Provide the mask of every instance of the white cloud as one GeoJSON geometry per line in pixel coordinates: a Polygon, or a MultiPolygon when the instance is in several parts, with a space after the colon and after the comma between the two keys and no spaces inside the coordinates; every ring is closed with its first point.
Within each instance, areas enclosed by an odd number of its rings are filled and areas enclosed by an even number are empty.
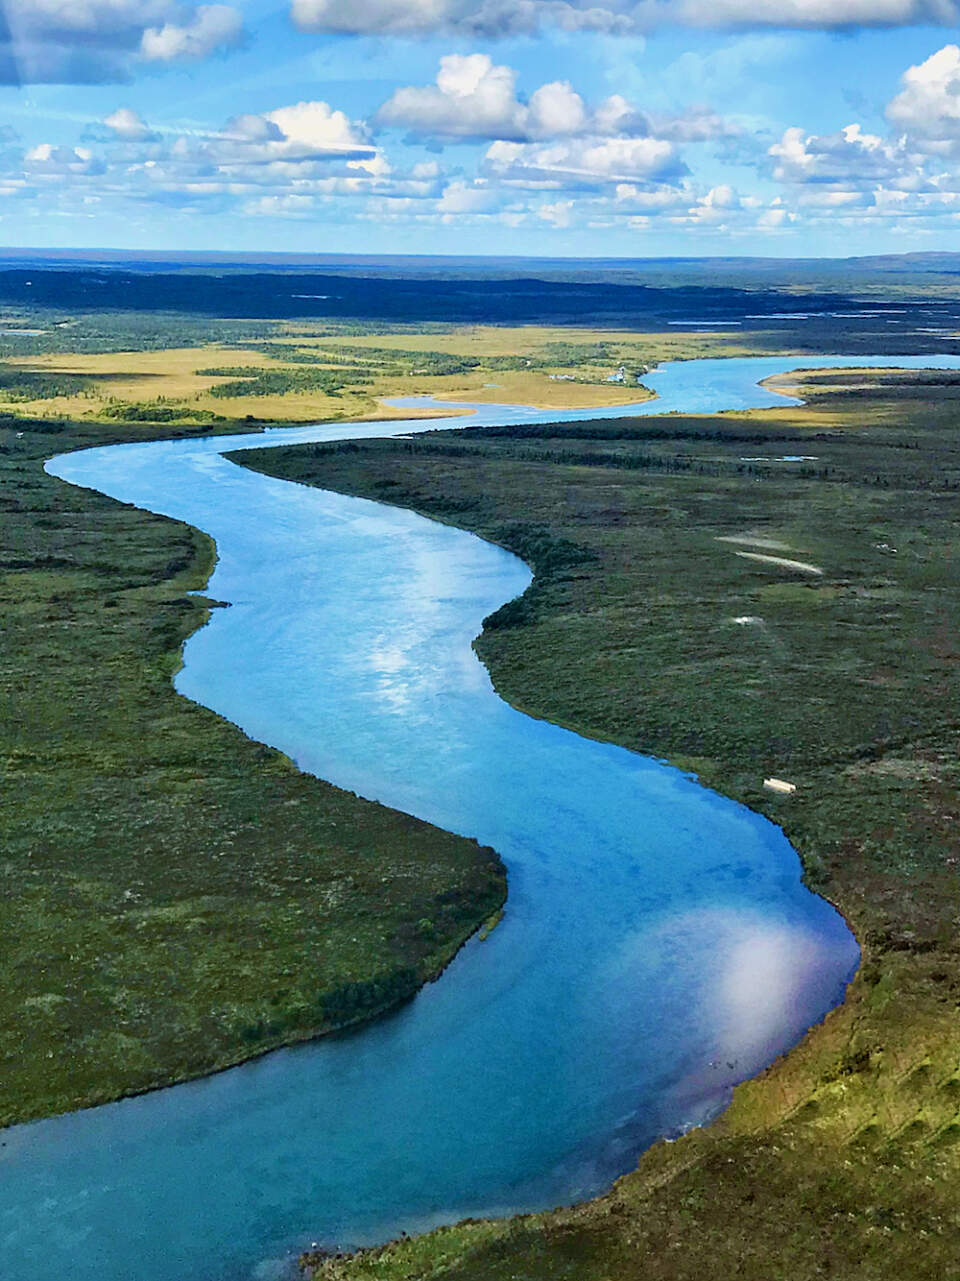
{"type": "MultiPolygon", "coordinates": [[[[878,192],[813,187],[799,192],[796,199],[799,206],[806,210],[841,211],[857,208],[867,208],[877,203],[878,192]]],[[[903,192],[895,193],[904,200],[909,199],[908,193],[903,192]]]]}
{"type": "Polygon", "coordinates": [[[686,207],[692,198],[691,192],[685,186],[663,186],[652,189],[644,188],[631,183],[619,183],[614,190],[615,203],[612,210],[619,215],[627,214],[648,216],[677,211],[686,207]]]}
{"type": "Polygon", "coordinates": [[[646,226],[653,217],[665,217],[671,224],[714,231],[742,230],[757,225],[756,208],[760,201],[745,197],[729,184],[719,184],[699,195],[691,182],[685,181],[675,186],[665,186],[650,190],[627,184],[617,185],[613,210],[618,216],[639,216],[646,226]]]}
{"type": "Polygon", "coordinates": [[[91,151],[84,147],[70,147],[47,143],[42,143],[28,149],[24,156],[24,168],[40,177],[63,177],[95,174],[103,172],[103,165],[91,151]]]}
{"type": "Polygon", "coordinates": [[[671,142],[655,138],[608,138],[588,137],[539,144],[496,141],[488,148],[483,161],[484,170],[502,181],[519,185],[550,188],[587,187],[640,180],[651,181],[668,181],[686,172],[671,142]]]}
{"type": "Polygon", "coordinates": [[[707,109],[694,109],[678,117],[647,117],[621,95],[613,95],[591,108],[566,80],[540,85],[525,102],[518,94],[514,69],[494,63],[489,54],[478,53],[467,55],[452,54],[441,58],[434,85],[398,88],[376,114],[375,123],[383,127],[405,128],[414,134],[439,140],[497,140],[517,142],[533,142],[568,137],[655,137],[671,142],[693,142],[732,136],[739,131],[729,122],[707,109]]]}
{"type": "Polygon", "coordinates": [[[783,227],[801,218],[809,225],[856,226],[879,220],[919,229],[951,227],[960,210],[960,47],[951,43],[903,74],[900,91],[887,106],[887,117],[896,132],[887,137],[865,131],[859,124],[850,124],[830,135],[816,135],[795,127],[786,130],[780,140],[768,148],[767,160],[773,179],[785,185],[787,198],[768,208],[759,219],[768,228],[783,227]]]}
{"type": "Polygon", "coordinates": [[[888,105],[887,116],[891,123],[915,139],[933,145],[932,150],[938,150],[937,144],[960,142],[960,47],[950,43],[918,65],[910,67],[902,77],[902,90],[888,105]]]}
{"type": "Polygon", "coordinates": [[[573,219],[573,201],[567,200],[539,206],[536,211],[537,217],[557,228],[565,228],[570,226],[573,219]]]}
{"type": "Polygon", "coordinates": [[[530,190],[488,183],[481,203],[471,198],[481,184],[451,183],[454,198],[447,207],[454,208],[461,217],[481,212],[504,221],[536,220],[552,228],[580,227],[595,230],[622,227],[643,231],[657,223],[682,230],[692,235],[726,235],[739,238],[780,233],[794,226],[800,220],[797,212],[779,197],[765,202],[754,196],[742,195],[727,183],[699,191],[688,178],[674,184],[616,183],[611,191],[606,187],[568,191],[546,200],[533,183],[530,190]]]}
{"type": "Polygon", "coordinates": [[[481,181],[472,183],[457,179],[445,188],[437,205],[438,212],[445,215],[457,215],[489,212],[497,203],[497,193],[481,181]]]}
{"type": "Polygon", "coordinates": [[[237,43],[243,24],[238,10],[226,5],[193,6],[174,0],[6,0],[4,11],[7,31],[0,40],[0,81],[8,83],[46,82],[63,83],[96,83],[127,79],[138,62],[200,57],[237,43]]]}
{"type": "Polygon", "coordinates": [[[915,178],[919,170],[900,141],[891,142],[876,135],[864,133],[858,124],[851,124],[832,135],[823,136],[811,135],[796,127],[787,129],[779,142],[769,147],[769,155],[774,160],[773,176],[776,180],[789,183],[823,183],[847,185],[884,179],[915,178]]]}
{"type": "Polygon", "coordinates": [[[312,213],[315,208],[315,199],[311,196],[287,194],[289,195],[269,195],[246,201],[241,208],[244,215],[292,218],[302,218],[312,213]]]}
{"type": "Polygon", "coordinates": [[[442,57],[434,86],[399,88],[382,106],[375,117],[377,125],[405,128],[415,133],[442,139],[485,139],[530,140],[587,133],[646,132],[646,123],[621,96],[605,100],[592,112],[568,82],[559,81],[541,85],[525,103],[517,95],[515,70],[507,66],[494,64],[489,55],[478,53],[467,55],[454,54],[442,57]]]}
{"type": "Polygon", "coordinates": [[[143,33],[140,46],[143,57],[149,61],[168,61],[205,58],[213,52],[237,46],[242,36],[242,20],[238,11],[227,5],[200,5],[186,23],[166,22],[160,27],[148,27],[143,33]]]}
{"type": "MultiPolygon", "coordinates": [[[[538,88],[531,97],[528,109],[528,137],[552,137],[585,133],[592,125],[582,97],[573,90],[568,82],[551,82],[538,88]]],[[[615,106],[601,105],[601,120],[595,122],[600,132],[614,131],[624,113],[619,112],[620,99],[615,106]]]]}
{"type": "Polygon", "coordinates": [[[378,154],[362,124],[350,120],[345,113],[321,101],[308,101],[287,106],[262,114],[246,114],[232,118],[221,131],[196,141],[181,137],[173,146],[171,156],[179,162],[224,169],[267,167],[291,177],[314,162],[343,161],[373,161],[378,154]]]}
{"type": "Polygon", "coordinates": [[[700,197],[690,211],[691,217],[702,223],[720,223],[729,218],[732,212],[740,208],[739,194],[729,184],[722,184],[710,189],[704,196],[700,197]]]}
{"type": "Polygon", "coordinates": [[[277,109],[265,114],[265,120],[279,129],[286,147],[307,154],[327,153],[340,151],[373,150],[368,144],[364,127],[351,121],[344,112],[332,109],[327,103],[320,101],[308,101],[277,109]]]}
{"type": "Polygon", "coordinates": [[[180,193],[194,197],[241,198],[241,210],[258,216],[305,217],[319,204],[345,196],[417,201],[439,197],[444,179],[437,161],[429,160],[398,171],[392,166],[383,151],[369,141],[366,127],[323,101],[310,101],[284,106],[262,114],[249,113],[233,118],[220,131],[203,136],[181,136],[160,152],[156,147],[141,148],[139,164],[130,167],[129,176],[146,198],[173,202],[180,193]]]}
{"type": "MultiPolygon", "coordinates": [[[[155,133],[137,112],[123,105],[79,136],[95,150],[47,143],[23,151],[17,144],[0,151],[0,189],[68,212],[96,199],[142,203],[276,219],[328,219],[341,201],[350,200],[350,216],[422,223],[526,223],[527,227],[646,228],[658,223],[696,236],[742,238],[758,232],[780,235],[795,227],[900,226],[922,231],[960,226],[960,46],[951,44],[909,71],[887,111],[894,130],[886,137],[853,123],[829,134],[791,127],[775,142],[746,116],[738,127],[707,109],[692,108],[673,118],[641,111],[621,94],[590,103],[566,81],[552,81],[523,96],[514,70],[483,53],[442,57],[433,84],[398,89],[379,111],[374,122],[440,141],[482,140],[487,144],[476,170],[447,172],[437,160],[390,164],[383,136],[324,101],[305,101],[235,117],[219,130],[155,133]],[[767,185],[737,192],[727,178],[732,169],[711,172],[712,185],[698,182],[680,155],[687,145],[719,139],[713,161],[730,161],[733,135],[746,142],[737,159],[760,167],[767,185]],[[780,185],[781,196],[771,201],[769,179],[780,185]]],[[[173,25],[186,28],[200,10],[184,10],[173,25]]],[[[143,13],[165,10],[166,0],[144,0],[143,13]]],[[[139,56],[128,30],[125,56],[139,56]]],[[[76,21],[97,6],[79,4],[76,21]]],[[[154,19],[149,29],[163,32],[165,24],[154,19]]]]}
{"type": "Polygon", "coordinates": [[[113,136],[121,140],[131,142],[139,142],[153,140],[156,136],[138,114],[128,107],[121,107],[105,118],[102,123],[110,130],[113,136]]]}
{"type": "MultiPolygon", "coordinates": [[[[45,212],[76,216],[91,201],[106,201],[136,217],[137,204],[216,215],[229,213],[272,220],[328,218],[338,202],[349,199],[354,206],[351,217],[361,217],[372,207],[411,211],[428,210],[434,219],[444,216],[434,210],[450,180],[434,158],[395,168],[381,149],[370,142],[366,127],[324,102],[295,102],[261,114],[248,113],[232,119],[220,131],[158,134],[130,107],[120,107],[84,133],[94,143],[106,143],[106,147],[64,146],[51,142],[29,147],[0,145],[0,193],[13,193],[24,201],[43,199],[45,212]]],[[[446,199],[446,216],[455,218],[457,206],[496,206],[499,195],[459,196],[452,190],[446,199]]],[[[0,143],[18,141],[11,131],[0,130],[0,143]]]]}
{"type": "Polygon", "coordinates": [[[762,213],[757,220],[757,224],[760,228],[768,230],[777,230],[796,220],[796,215],[790,212],[779,204],[775,204],[762,213]]]}
{"type": "Polygon", "coordinates": [[[592,0],[292,0],[291,17],[301,29],[346,34],[393,34],[416,35],[439,33],[492,37],[529,33],[549,24],[568,31],[587,30],[616,33],[640,32],[667,25],[716,28],[847,29],[857,27],[893,27],[926,24],[954,25],[960,22],[960,4],[955,0],[610,0],[599,4],[592,0]]]}
{"type": "Polygon", "coordinates": [[[525,132],[524,124],[525,108],[516,100],[515,73],[508,67],[494,65],[489,56],[479,53],[462,56],[454,54],[442,58],[434,86],[398,88],[377,113],[376,123],[388,127],[403,127],[424,135],[459,138],[523,137],[525,132]]]}

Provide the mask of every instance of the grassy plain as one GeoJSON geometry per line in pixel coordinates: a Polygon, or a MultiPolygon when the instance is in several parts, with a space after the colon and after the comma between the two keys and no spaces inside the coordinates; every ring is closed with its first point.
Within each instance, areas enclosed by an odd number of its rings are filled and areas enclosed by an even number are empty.
{"type": "Polygon", "coordinates": [[[801,854],[809,882],[841,907],[861,941],[864,962],[844,1004],[771,1071],[737,1089],[733,1106],[715,1126],[653,1149],[602,1199],[575,1208],[501,1222],[471,1222],[350,1258],[315,1261],[321,1281],[621,1281],[685,1281],[707,1275],[756,1281],[805,1281],[809,1278],[947,1280],[960,1274],[960,1110],[960,765],[960,534],[960,382],[954,374],[804,374],[811,403],[762,413],[488,429],[426,439],[243,454],[243,462],[287,478],[405,505],[508,546],[532,563],[537,578],[524,598],[491,616],[478,646],[502,695],[528,712],[675,762],[781,824],[801,854]],[[736,555],[751,550],[816,564],[820,577],[736,555]],[[761,787],[768,773],[797,783],[796,795],[778,798],[761,787]]]}
{"type": "MultiPolygon", "coordinates": [[[[622,333],[529,326],[509,330],[492,326],[434,327],[430,332],[338,333],[328,325],[264,321],[255,340],[243,329],[234,341],[132,350],[46,350],[57,341],[46,336],[19,344],[43,349],[0,358],[0,413],[101,422],[130,420],[211,423],[227,419],[292,422],[398,415],[400,411],[382,407],[381,396],[435,394],[439,399],[531,404],[549,408],[579,408],[634,402],[648,394],[635,380],[660,360],[687,358],[695,354],[738,354],[743,349],[723,334],[622,333]],[[277,386],[259,394],[253,381],[257,371],[272,375],[277,386]],[[628,376],[625,385],[607,381],[623,365],[628,376]]],[[[74,330],[61,330],[63,346],[76,341],[74,330]]]]}
{"type": "MultiPolygon", "coordinates": [[[[206,619],[210,603],[185,593],[202,588],[213,565],[214,546],[195,531],[45,476],[41,463],[54,452],[131,437],[131,428],[6,419],[0,425],[0,467],[2,660],[0,664],[0,832],[0,1125],[93,1103],[207,1072],[280,1045],[370,1017],[406,998],[442,968],[466,937],[504,903],[504,869],[493,852],[303,775],[281,754],[251,742],[234,726],[175,694],[171,684],[183,640],[206,619]]],[[[140,424],[137,436],[170,436],[171,429],[140,424]]]]}

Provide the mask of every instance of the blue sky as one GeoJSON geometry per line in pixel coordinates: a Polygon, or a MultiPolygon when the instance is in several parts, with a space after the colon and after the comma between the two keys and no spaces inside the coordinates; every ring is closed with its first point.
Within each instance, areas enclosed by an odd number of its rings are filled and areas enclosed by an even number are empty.
{"type": "Polygon", "coordinates": [[[0,136],[0,241],[6,245],[360,253],[468,253],[618,256],[725,254],[818,255],[960,249],[960,0],[300,0],[194,5],[165,0],[7,0],[0,42],[3,112],[0,136]]]}

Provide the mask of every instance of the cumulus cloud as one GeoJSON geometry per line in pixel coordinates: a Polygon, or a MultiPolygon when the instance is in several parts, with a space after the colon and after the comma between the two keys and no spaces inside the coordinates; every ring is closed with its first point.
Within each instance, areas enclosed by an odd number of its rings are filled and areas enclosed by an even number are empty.
{"type": "Polygon", "coordinates": [[[305,101],[261,114],[244,114],[230,120],[219,133],[210,135],[196,143],[188,139],[178,140],[173,152],[185,158],[191,154],[196,162],[226,168],[238,166],[283,166],[286,172],[307,162],[335,159],[369,161],[377,156],[377,150],[369,140],[365,127],[323,101],[305,101]]]}
{"type": "Polygon", "coordinates": [[[483,182],[471,182],[457,180],[446,186],[437,204],[437,211],[443,215],[456,215],[482,213],[488,212],[498,204],[498,193],[483,182]]]}
{"type": "MultiPolygon", "coordinates": [[[[397,88],[371,122],[372,128],[323,101],[305,101],[236,116],[218,129],[158,133],[130,107],[121,106],[79,136],[94,149],[50,143],[0,154],[0,189],[25,200],[38,196],[67,213],[99,198],[275,219],[329,218],[339,201],[351,201],[350,217],[442,222],[483,220],[548,229],[578,226],[646,229],[656,221],[701,236],[781,235],[797,224],[857,226],[873,218],[924,229],[960,222],[960,41],[908,70],[887,110],[892,129],[888,137],[851,123],[831,134],[790,127],[775,141],[752,123],[748,133],[705,107],[669,117],[640,110],[622,95],[590,103],[568,81],[553,81],[524,96],[514,70],[484,53],[443,57],[432,84],[397,88]],[[391,165],[384,148],[393,144],[376,129],[400,129],[430,142],[482,141],[484,154],[473,172],[446,172],[437,160],[391,165]],[[778,184],[781,195],[735,190],[721,169],[701,184],[684,163],[687,147],[715,140],[714,160],[730,160],[734,138],[751,142],[735,156],[778,184]]],[[[219,6],[173,10],[167,0],[142,0],[136,25],[114,34],[114,50],[127,59],[142,58],[145,32],[204,30],[202,14],[219,6]]],[[[80,0],[70,21],[106,11],[127,12],[127,0],[80,0]]],[[[169,32],[152,58],[199,56],[203,40],[192,48],[169,32]]]]}
{"type": "Polygon", "coordinates": [[[861,225],[871,220],[899,220],[928,228],[949,226],[960,214],[960,177],[955,160],[960,154],[960,48],[950,44],[904,74],[900,93],[888,104],[887,116],[898,132],[886,137],[864,131],[859,124],[851,124],[830,135],[814,135],[798,127],[787,129],[780,140],[768,149],[767,161],[773,178],[786,186],[785,198],[766,211],[761,220],[770,228],[787,226],[801,216],[808,225],[861,225]]]}
{"type": "Polygon", "coordinates": [[[488,54],[477,53],[468,55],[451,54],[441,59],[434,85],[398,88],[377,112],[373,122],[381,127],[404,128],[412,135],[442,142],[487,140],[534,142],[569,137],[654,137],[670,142],[685,143],[732,137],[740,131],[710,109],[694,108],[679,116],[647,116],[621,95],[611,96],[590,107],[568,81],[557,81],[539,86],[526,100],[518,94],[515,71],[508,66],[495,64],[488,54]]]}
{"type": "Polygon", "coordinates": [[[156,136],[140,116],[130,108],[122,107],[105,117],[102,123],[114,138],[128,142],[141,142],[154,140],[156,136]]]}
{"type": "Polygon", "coordinates": [[[797,215],[785,207],[777,200],[766,210],[760,214],[757,220],[758,228],[769,230],[777,230],[783,228],[796,221],[797,215]]]}
{"type": "Polygon", "coordinates": [[[795,127],[787,129],[780,140],[768,149],[773,162],[773,178],[788,183],[815,183],[848,185],[864,182],[915,177],[919,170],[900,141],[890,141],[869,133],[864,133],[858,124],[851,124],[832,135],[820,136],[807,134],[804,130],[795,127]]]}
{"type": "Polygon", "coordinates": [[[573,220],[574,203],[568,200],[540,205],[536,211],[537,217],[557,228],[566,228],[570,226],[573,220]]]}
{"type": "Polygon", "coordinates": [[[38,177],[58,178],[70,176],[89,175],[103,172],[103,165],[93,152],[84,147],[73,147],[44,143],[28,149],[24,156],[24,168],[38,177]]]}
{"type": "MultiPolygon", "coordinates": [[[[414,210],[433,209],[451,180],[433,158],[395,167],[370,137],[367,127],[324,101],[301,101],[263,112],[236,116],[219,129],[157,132],[130,106],[121,106],[83,133],[92,146],[70,146],[48,141],[25,149],[15,145],[16,136],[0,128],[0,194],[12,194],[25,201],[42,198],[45,210],[74,215],[97,200],[109,200],[117,210],[128,209],[135,218],[137,204],[211,214],[232,213],[258,218],[283,219],[328,218],[339,202],[350,199],[358,218],[373,207],[414,210]]],[[[455,217],[458,205],[477,209],[489,202],[485,196],[458,196],[456,189],[448,191],[443,216],[455,217]]]]}
{"type": "Polygon", "coordinates": [[[732,212],[740,208],[740,198],[735,189],[728,184],[722,184],[712,188],[703,196],[699,198],[691,211],[692,216],[702,222],[723,222],[732,212]]]}
{"type": "Polygon", "coordinates": [[[720,184],[699,193],[692,182],[685,180],[677,184],[646,188],[631,184],[617,184],[613,209],[618,216],[628,215],[645,225],[654,217],[661,217],[673,224],[721,231],[756,225],[755,213],[759,202],[741,194],[729,184],[720,184]]]}
{"type": "Polygon", "coordinates": [[[288,194],[263,196],[244,202],[242,212],[249,216],[259,216],[293,218],[301,219],[310,215],[315,210],[315,200],[313,196],[288,194]]]}
{"type": "Polygon", "coordinates": [[[516,74],[507,66],[495,66],[486,54],[463,55],[442,57],[435,85],[424,87],[405,87],[397,89],[375,116],[376,123],[386,127],[401,127],[424,135],[468,139],[498,137],[514,138],[524,136],[524,118],[526,110],[517,100],[515,88],[516,74]]]}
{"type": "Polygon", "coordinates": [[[226,5],[204,5],[197,7],[174,0],[7,0],[4,7],[5,29],[0,35],[0,79],[4,82],[96,83],[128,79],[137,63],[202,57],[237,43],[243,26],[238,10],[226,5]]]}
{"type": "Polygon", "coordinates": [[[934,150],[949,149],[960,140],[960,47],[950,43],[918,65],[910,67],[902,77],[902,91],[888,104],[887,117],[894,126],[934,150]],[[937,144],[949,144],[945,149],[937,144]]]}
{"type": "Polygon", "coordinates": [[[413,36],[435,33],[496,37],[529,33],[549,24],[569,31],[586,30],[616,33],[644,31],[670,24],[724,29],[799,28],[840,30],[858,27],[891,27],[923,24],[956,25],[960,20],[959,0],[607,0],[598,4],[593,0],[292,0],[291,15],[296,25],[305,30],[350,34],[397,34],[413,36]]]}
{"type": "Polygon", "coordinates": [[[778,234],[797,222],[797,214],[778,197],[766,203],[753,196],[744,196],[728,184],[719,184],[706,190],[699,189],[687,178],[677,183],[653,186],[624,183],[615,185],[612,200],[606,192],[576,193],[567,198],[532,205],[534,215],[546,223],[560,227],[583,225],[593,228],[624,227],[644,232],[656,223],[682,229],[686,233],[740,237],[778,234]]]}
{"type": "Polygon", "coordinates": [[[888,105],[886,115],[894,130],[887,137],[866,131],[858,124],[849,124],[833,134],[817,135],[797,127],[787,129],[779,140],[767,149],[766,166],[771,176],[786,187],[784,198],[763,212],[759,221],[769,229],[784,228],[801,218],[809,225],[858,226],[873,220],[894,220],[930,229],[950,226],[960,216],[960,173],[956,164],[960,153],[960,46],[949,43],[918,65],[910,67],[902,76],[900,90],[888,105]]]}
{"type": "Polygon", "coordinates": [[[199,6],[186,23],[168,22],[158,27],[149,27],[142,33],[140,51],[147,61],[169,61],[204,58],[214,52],[236,46],[240,41],[242,33],[242,20],[238,11],[224,4],[199,6]]]}
{"type": "Polygon", "coordinates": [[[388,127],[403,127],[416,134],[443,139],[485,139],[532,140],[580,134],[648,133],[647,122],[620,96],[610,97],[592,111],[568,82],[558,81],[542,85],[524,102],[517,95],[515,70],[507,66],[494,64],[489,55],[479,53],[467,55],[454,54],[441,58],[435,84],[423,87],[399,88],[375,115],[376,124],[388,127]]]}
{"type": "Polygon", "coordinates": [[[654,188],[643,187],[632,183],[620,183],[615,186],[613,212],[619,215],[640,215],[644,216],[659,215],[669,212],[675,212],[689,205],[694,196],[686,184],[671,186],[667,185],[654,188]]]}
{"type": "Polygon", "coordinates": [[[334,152],[359,151],[372,154],[373,150],[368,141],[365,128],[361,124],[351,121],[343,111],[333,109],[327,103],[320,101],[303,101],[294,105],[281,108],[265,114],[264,118],[267,123],[279,129],[282,141],[281,145],[287,154],[293,151],[303,154],[328,154],[334,152]]]}
{"type": "Polygon", "coordinates": [[[609,138],[587,137],[540,144],[496,141],[488,148],[483,161],[484,172],[506,183],[550,189],[587,188],[640,180],[651,182],[674,180],[687,172],[672,143],[658,138],[609,138]]]}
{"type": "Polygon", "coordinates": [[[561,229],[576,226],[598,228],[621,226],[644,231],[656,221],[695,232],[743,234],[775,232],[792,224],[796,216],[780,199],[765,203],[752,196],[743,196],[728,183],[701,190],[686,176],[674,182],[616,182],[612,188],[605,183],[557,189],[555,184],[525,177],[516,183],[488,171],[486,178],[451,181],[434,207],[444,221],[494,219],[511,226],[530,221],[561,229]]]}
{"type": "Polygon", "coordinates": [[[324,102],[308,100],[260,114],[250,113],[232,118],[222,129],[203,135],[185,135],[154,145],[130,143],[124,150],[122,183],[132,198],[173,204],[180,200],[195,208],[219,209],[235,201],[243,214],[301,219],[324,204],[345,197],[366,197],[397,201],[434,199],[440,196],[444,178],[436,161],[424,161],[398,171],[370,140],[365,126],[324,102]]]}

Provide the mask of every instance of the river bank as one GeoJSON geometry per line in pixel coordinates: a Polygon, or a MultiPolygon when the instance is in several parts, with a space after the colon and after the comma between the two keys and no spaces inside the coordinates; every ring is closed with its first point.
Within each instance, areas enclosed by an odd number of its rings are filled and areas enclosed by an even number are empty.
{"type": "Polygon", "coordinates": [[[505,901],[505,870],[493,852],[303,775],[281,754],[250,741],[233,726],[177,695],[171,687],[185,639],[206,623],[213,603],[188,593],[203,589],[215,564],[214,544],[196,531],[64,485],[42,471],[52,450],[169,436],[170,427],[101,427],[20,420],[0,428],[5,556],[0,581],[4,620],[3,724],[4,732],[2,954],[0,970],[0,1126],[90,1105],[210,1073],[274,1048],[375,1017],[437,976],[463,943],[505,901]]]}
{"type": "Polygon", "coordinates": [[[491,618],[478,646],[502,694],[524,710],[667,757],[780,823],[801,853],[808,881],[842,908],[861,941],[865,958],[845,1004],[769,1072],[737,1089],[732,1107],[709,1129],[655,1148],[604,1198],[557,1214],[451,1228],[352,1259],[325,1261],[317,1273],[324,1278],[522,1278],[695,1277],[708,1267],[724,1276],[812,1278],[832,1269],[859,1278],[948,1276],[960,1239],[953,1189],[958,1155],[956,999],[958,994],[955,680],[952,641],[959,617],[951,511],[960,471],[952,434],[958,392],[950,377],[883,375],[865,392],[862,375],[803,376],[822,388],[806,409],[782,408],[758,418],[647,419],[640,423],[480,430],[415,442],[244,455],[243,461],[292,479],[399,503],[505,543],[533,563],[538,578],[522,601],[491,618]],[[814,555],[826,574],[815,582],[735,557],[729,538],[777,541],[814,555]],[[798,784],[796,795],[775,798],[761,786],[768,772],[798,784]]]}

